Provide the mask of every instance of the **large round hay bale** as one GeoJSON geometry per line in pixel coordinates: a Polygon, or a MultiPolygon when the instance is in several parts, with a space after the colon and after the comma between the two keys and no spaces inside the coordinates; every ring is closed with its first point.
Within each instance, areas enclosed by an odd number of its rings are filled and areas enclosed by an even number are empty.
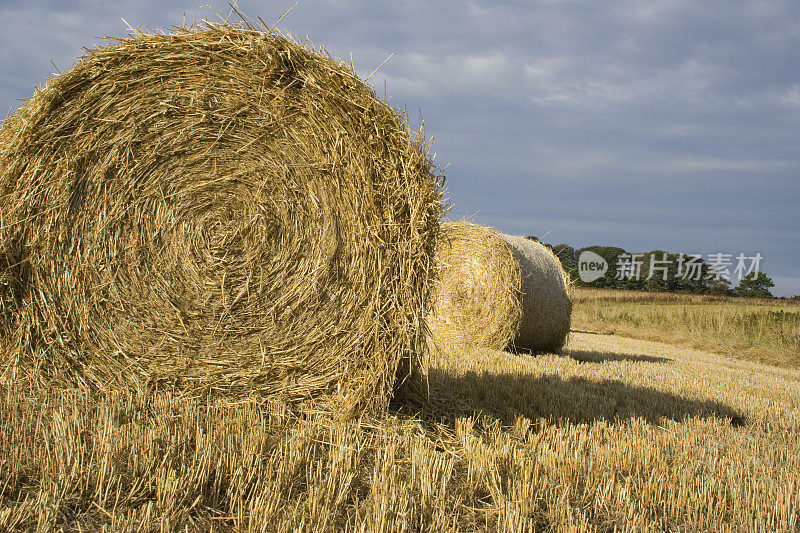
{"type": "Polygon", "coordinates": [[[503,349],[514,339],[522,312],[520,295],[521,275],[519,264],[500,233],[492,229],[464,221],[445,222],[441,225],[436,247],[437,276],[433,291],[431,308],[427,320],[433,342],[438,345],[475,345],[503,349]]]}
{"type": "Polygon", "coordinates": [[[514,347],[537,352],[559,352],[564,345],[570,329],[572,305],[570,297],[570,281],[559,260],[548,248],[537,242],[521,236],[503,235],[520,266],[522,274],[522,284],[521,297],[522,315],[514,341],[514,347]]]}
{"type": "Polygon", "coordinates": [[[439,345],[474,345],[499,349],[509,346],[532,351],[560,351],[570,328],[571,307],[568,278],[559,261],[546,247],[527,238],[507,235],[476,224],[461,221],[442,223],[436,249],[437,275],[428,323],[432,340],[439,345]]]}
{"type": "Polygon", "coordinates": [[[414,372],[425,343],[422,324],[441,204],[441,179],[433,170],[421,135],[411,135],[406,117],[382,102],[349,66],[271,32],[235,25],[218,25],[153,35],[138,33],[87,54],[71,70],[50,80],[0,129],[0,237],[4,243],[3,309],[16,308],[11,329],[25,348],[4,361],[59,380],[65,377],[102,388],[119,383],[165,383],[184,393],[264,396],[331,406],[346,413],[385,406],[395,384],[414,372]],[[24,285],[13,279],[21,261],[28,276],[24,285]]]}

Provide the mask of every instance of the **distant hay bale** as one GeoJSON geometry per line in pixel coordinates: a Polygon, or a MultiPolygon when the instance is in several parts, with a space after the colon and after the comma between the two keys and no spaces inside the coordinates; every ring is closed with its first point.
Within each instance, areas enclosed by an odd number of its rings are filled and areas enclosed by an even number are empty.
{"type": "Polygon", "coordinates": [[[519,264],[501,234],[489,228],[463,221],[442,223],[436,247],[437,278],[434,286],[431,309],[427,320],[432,339],[436,345],[461,345],[468,344],[503,349],[514,339],[521,317],[522,309],[520,296],[521,274],[519,264]]]}
{"type": "Polygon", "coordinates": [[[522,287],[521,294],[522,316],[514,341],[514,347],[537,352],[559,352],[564,345],[570,329],[572,305],[570,297],[570,284],[568,276],[563,270],[560,260],[546,246],[522,236],[503,235],[520,266],[522,274],[522,287]]]}
{"type": "Polygon", "coordinates": [[[414,375],[425,346],[422,324],[441,206],[441,177],[435,173],[421,134],[411,135],[406,116],[386,105],[347,65],[274,33],[241,23],[176,29],[172,34],[135,34],[87,54],[71,70],[50,80],[0,128],[0,243],[0,303],[5,337],[16,336],[18,353],[0,355],[2,368],[35,369],[37,379],[77,381],[101,389],[120,383],[165,384],[187,394],[257,395],[294,402],[307,401],[348,413],[385,407],[395,386],[414,375]]]}
{"type": "Polygon", "coordinates": [[[428,315],[428,326],[434,344],[466,344],[501,349],[510,345],[530,351],[560,351],[570,328],[571,306],[568,280],[557,257],[541,244],[522,237],[506,235],[486,227],[461,221],[442,223],[436,249],[437,280],[434,286],[431,310],[428,315]]]}

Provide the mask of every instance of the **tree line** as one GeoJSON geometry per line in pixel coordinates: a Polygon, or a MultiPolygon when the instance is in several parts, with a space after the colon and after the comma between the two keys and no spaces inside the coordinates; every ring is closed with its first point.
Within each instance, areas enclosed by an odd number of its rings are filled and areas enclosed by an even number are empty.
{"type": "Polygon", "coordinates": [[[577,249],[565,243],[555,244],[544,243],[534,236],[527,237],[540,243],[551,250],[559,259],[564,269],[576,285],[594,287],[662,292],[674,292],[766,298],[774,298],[769,289],[775,286],[772,279],[757,268],[742,277],[734,287],[730,270],[737,266],[731,257],[729,265],[719,265],[720,261],[711,261],[696,255],[655,250],[645,253],[631,253],[620,247],[594,245],[577,249]],[[588,282],[581,279],[579,268],[579,259],[584,251],[591,251],[604,259],[608,267],[605,273],[597,279],[588,282]]]}

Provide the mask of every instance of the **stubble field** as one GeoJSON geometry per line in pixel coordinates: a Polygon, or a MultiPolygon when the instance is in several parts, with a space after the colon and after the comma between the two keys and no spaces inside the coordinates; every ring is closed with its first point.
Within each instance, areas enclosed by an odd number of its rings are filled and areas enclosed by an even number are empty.
{"type": "MultiPolygon", "coordinates": [[[[582,332],[573,331],[564,354],[531,355],[441,346],[429,360],[430,400],[422,406],[396,405],[386,418],[337,422],[315,413],[295,413],[284,405],[245,401],[237,404],[182,398],[167,391],[122,391],[100,396],[77,390],[26,390],[9,368],[0,380],[0,530],[163,531],[183,530],[224,531],[356,530],[361,531],[685,530],[797,530],[800,526],[800,371],[657,342],[589,332],[619,325],[595,321],[578,298],[576,312],[582,332]]],[[[704,302],[697,313],[727,313],[724,302],[704,302]]],[[[674,305],[651,298],[647,306],[674,305]]]]}

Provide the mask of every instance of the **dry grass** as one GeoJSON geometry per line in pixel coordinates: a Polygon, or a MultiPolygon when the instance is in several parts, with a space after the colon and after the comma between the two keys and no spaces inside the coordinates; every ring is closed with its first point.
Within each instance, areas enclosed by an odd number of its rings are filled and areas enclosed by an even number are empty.
{"type": "Polygon", "coordinates": [[[751,299],[714,296],[652,293],[575,288],[574,297],[573,328],[661,341],[720,353],[739,358],[792,368],[800,368],[800,307],[796,302],[765,299],[751,299]]]}
{"type": "Polygon", "coordinates": [[[752,305],[776,305],[800,308],[800,301],[759,298],[745,298],[722,295],[666,292],[655,292],[584,287],[576,286],[572,296],[573,302],[596,302],[596,301],[621,303],[626,302],[638,302],[659,303],[663,302],[686,303],[714,303],[721,302],[732,303],[737,302],[752,305]]]}
{"type": "Polygon", "coordinates": [[[0,385],[0,529],[114,531],[164,530],[265,531],[314,530],[404,531],[639,530],[745,530],[795,531],[800,523],[800,373],[651,342],[593,334],[573,333],[563,355],[519,356],[487,349],[451,349],[432,362],[430,376],[431,400],[416,417],[399,411],[385,418],[335,422],[319,414],[296,415],[279,404],[222,404],[171,395],[167,392],[90,394],[73,391],[30,392],[5,375],[0,385]]]}
{"type": "Polygon", "coordinates": [[[13,367],[35,381],[61,381],[110,390],[121,383],[139,387],[168,384],[187,394],[245,396],[257,391],[272,399],[328,401],[342,414],[385,408],[394,384],[411,376],[425,348],[422,324],[441,203],[441,186],[420,133],[410,132],[407,118],[381,101],[347,64],[248,23],[181,28],[167,34],[135,34],[88,53],[71,70],[48,81],[0,130],[0,335],[11,348],[3,351],[0,368],[13,367]]]}

